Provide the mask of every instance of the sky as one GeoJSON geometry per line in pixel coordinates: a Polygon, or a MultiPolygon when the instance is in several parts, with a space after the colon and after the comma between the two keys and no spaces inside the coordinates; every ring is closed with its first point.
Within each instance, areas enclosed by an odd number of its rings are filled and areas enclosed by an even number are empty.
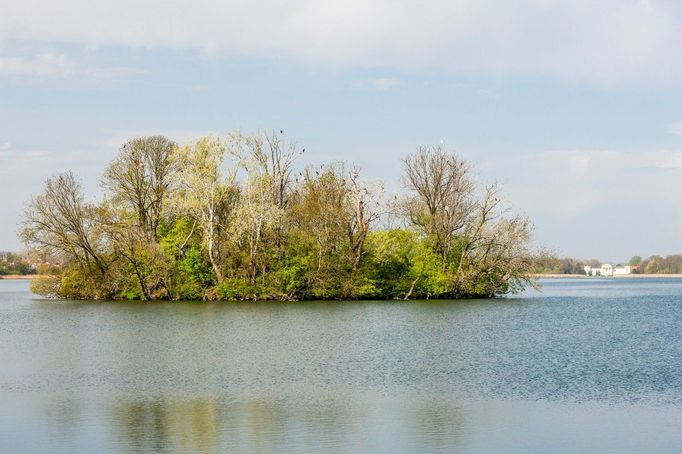
{"type": "Polygon", "coordinates": [[[638,255],[682,253],[682,57],[682,3],[676,1],[584,0],[435,0],[427,3],[397,0],[182,1],[98,0],[0,0],[0,250],[20,250],[17,233],[26,201],[41,191],[44,178],[70,168],[79,175],[90,198],[99,197],[99,176],[125,140],[140,135],[163,134],[183,144],[206,134],[284,130],[286,138],[307,149],[302,165],[340,159],[359,164],[367,176],[381,178],[389,189],[400,191],[401,159],[420,145],[442,144],[474,164],[480,182],[498,180],[512,209],[533,218],[537,244],[564,256],[619,261],[638,255]]]}

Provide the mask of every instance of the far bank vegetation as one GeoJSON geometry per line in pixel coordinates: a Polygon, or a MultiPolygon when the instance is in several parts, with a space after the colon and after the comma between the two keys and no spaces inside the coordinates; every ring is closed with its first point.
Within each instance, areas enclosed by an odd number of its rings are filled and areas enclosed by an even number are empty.
{"type": "MultiPolygon", "coordinates": [[[[664,256],[654,255],[644,259],[639,256],[633,256],[627,263],[617,263],[616,266],[620,266],[627,265],[632,267],[632,274],[636,275],[638,274],[653,275],[682,274],[682,255],[678,254],[664,256]]],[[[554,274],[581,275],[585,274],[584,269],[586,265],[595,268],[600,268],[601,262],[595,259],[589,260],[583,260],[571,258],[559,258],[549,255],[545,255],[539,258],[534,271],[539,274],[554,274]]]]}

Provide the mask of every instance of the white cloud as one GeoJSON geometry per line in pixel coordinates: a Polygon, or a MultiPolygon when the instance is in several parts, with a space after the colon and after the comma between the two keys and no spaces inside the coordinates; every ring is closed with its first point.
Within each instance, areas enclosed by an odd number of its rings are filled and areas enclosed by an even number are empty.
{"type": "Polygon", "coordinates": [[[404,83],[400,80],[395,78],[382,78],[371,81],[372,86],[376,89],[382,91],[388,90],[395,87],[401,86],[404,83]]]}
{"type": "Polygon", "coordinates": [[[397,78],[378,78],[374,79],[364,80],[357,82],[356,86],[365,88],[366,87],[379,91],[385,91],[405,85],[403,81],[397,78]]]}
{"type": "Polygon", "coordinates": [[[70,59],[62,55],[49,54],[45,53],[28,58],[24,57],[0,57],[0,76],[23,76],[46,77],[66,77],[72,75],[75,71],[76,64],[70,59]]]}
{"type": "Polygon", "coordinates": [[[104,81],[114,79],[131,77],[148,73],[144,69],[121,66],[103,67],[91,67],[81,64],[66,56],[47,53],[42,53],[32,57],[20,56],[0,56],[0,77],[49,78],[75,78],[85,81],[104,81]]]}
{"type": "Polygon", "coordinates": [[[141,68],[137,68],[122,66],[110,66],[112,67],[89,68],[83,70],[83,76],[97,80],[108,79],[125,78],[149,74],[149,71],[141,68]]]}
{"type": "Polygon", "coordinates": [[[682,136],[682,121],[680,121],[670,126],[669,131],[670,134],[678,136],[682,136]]]}
{"type": "Polygon", "coordinates": [[[654,199],[660,207],[662,197],[667,198],[682,191],[682,150],[666,150],[631,152],[604,150],[559,150],[530,155],[522,159],[500,160],[492,170],[510,183],[517,195],[514,199],[528,203],[526,208],[541,218],[548,215],[553,218],[566,220],[594,216],[595,210],[609,213],[615,200],[630,200],[636,205],[649,203],[654,199]],[[517,175],[525,175],[521,180],[517,175]]]}
{"type": "Polygon", "coordinates": [[[532,158],[536,167],[545,170],[555,170],[562,175],[580,176],[602,172],[611,173],[615,172],[636,170],[641,171],[682,169],[682,150],[665,150],[630,152],[624,152],[605,150],[564,150],[546,152],[532,158]]]}
{"type": "Polygon", "coordinates": [[[5,158],[9,156],[11,152],[13,147],[12,146],[9,142],[6,142],[1,145],[0,146],[0,158],[5,158]]]}
{"type": "Polygon", "coordinates": [[[682,247],[679,231],[682,227],[682,200],[679,196],[682,191],[682,150],[659,150],[630,152],[607,150],[578,150],[549,151],[542,153],[497,160],[485,171],[505,181],[505,192],[518,210],[528,214],[535,223],[538,243],[553,247],[562,246],[561,254],[580,257],[625,258],[637,254],[674,253],[682,247]]]}
{"type": "Polygon", "coordinates": [[[195,48],[207,53],[224,52],[270,58],[287,58],[332,65],[379,66],[412,69],[424,68],[451,71],[481,71],[489,73],[528,73],[595,82],[612,82],[626,80],[682,81],[682,61],[677,57],[682,40],[682,4],[666,0],[605,0],[598,2],[590,0],[520,0],[512,2],[489,0],[437,0],[427,4],[406,0],[292,0],[287,2],[238,0],[229,1],[197,0],[193,1],[73,0],[66,2],[47,0],[14,0],[4,4],[0,24],[0,42],[79,44],[91,48],[114,45],[148,48],[195,48]]]}

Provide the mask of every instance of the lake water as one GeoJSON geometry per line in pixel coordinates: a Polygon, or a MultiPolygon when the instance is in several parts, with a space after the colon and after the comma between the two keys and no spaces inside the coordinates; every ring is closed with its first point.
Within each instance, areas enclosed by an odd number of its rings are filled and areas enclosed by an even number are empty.
{"type": "Polygon", "coordinates": [[[499,300],[404,302],[211,303],[111,303],[47,301],[30,296],[26,281],[0,281],[0,452],[485,452],[682,452],[682,279],[546,280],[542,291],[499,300]]]}

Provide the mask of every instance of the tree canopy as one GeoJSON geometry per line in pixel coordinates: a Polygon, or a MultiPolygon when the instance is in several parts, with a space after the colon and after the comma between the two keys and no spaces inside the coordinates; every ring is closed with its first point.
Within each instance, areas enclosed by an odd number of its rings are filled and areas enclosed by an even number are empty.
{"type": "Polygon", "coordinates": [[[314,167],[297,167],[297,159],[304,150],[285,140],[281,133],[246,135],[237,132],[224,139],[205,137],[182,147],[162,136],[135,138],[123,145],[117,157],[106,167],[101,182],[103,199],[88,202],[77,177],[69,171],[47,179],[42,193],[30,200],[22,224],[22,239],[33,253],[60,266],[51,268],[52,274],[34,285],[35,292],[65,298],[204,300],[387,299],[491,297],[517,291],[529,284],[538,259],[532,248],[532,224],[528,218],[510,213],[496,184],[482,185],[475,179],[472,164],[441,146],[423,146],[402,160],[404,193],[388,198],[381,182],[367,179],[358,168],[337,161],[314,167]]]}

